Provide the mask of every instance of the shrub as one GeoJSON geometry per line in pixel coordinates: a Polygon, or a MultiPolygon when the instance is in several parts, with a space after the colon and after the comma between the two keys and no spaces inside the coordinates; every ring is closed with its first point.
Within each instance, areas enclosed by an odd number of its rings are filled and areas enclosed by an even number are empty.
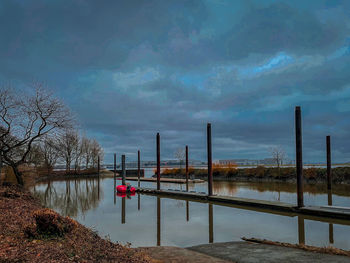
{"type": "Polygon", "coordinates": [[[33,216],[35,220],[35,224],[28,225],[25,229],[25,234],[29,237],[36,237],[40,236],[45,237],[57,236],[62,237],[66,233],[70,232],[77,226],[76,222],[68,217],[63,217],[57,213],[50,209],[46,208],[44,209],[37,210],[33,212],[33,216]]]}

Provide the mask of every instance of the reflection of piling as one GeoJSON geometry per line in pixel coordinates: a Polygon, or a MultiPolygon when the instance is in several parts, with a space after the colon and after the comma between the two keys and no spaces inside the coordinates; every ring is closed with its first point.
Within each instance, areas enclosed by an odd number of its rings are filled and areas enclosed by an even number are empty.
{"type": "Polygon", "coordinates": [[[186,200],[186,220],[189,221],[189,202],[190,201],[186,200]]]}
{"type": "Polygon", "coordinates": [[[138,210],[140,210],[140,193],[138,193],[138,210]]]}
{"type": "Polygon", "coordinates": [[[298,230],[299,244],[305,244],[305,231],[304,218],[300,216],[298,216],[298,230]]]}
{"type": "Polygon", "coordinates": [[[138,150],[138,169],[137,173],[138,179],[138,187],[140,187],[140,150],[138,150]]]}
{"type": "Polygon", "coordinates": [[[157,246],[160,246],[161,244],[161,202],[160,197],[157,197],[157,246]]]}
{"type": "Polygon", "coordinates": [[[298,207],[302,207],[304,206],[303,201],[303,171],[302,150],[302,134],[301,117],[301,113],[300,106],[295,107],[295,123],[296,143],[296,163],[297,183],[297,201],[298,207]]]}
{"type": "Polygon", "coordinates": [[[331,176],[331,147],[330,136],[328,136],[326,137],[327,151],[327,189],[330,190],[331,188],[332,181],[331,176]]]}
{"type": "Polygon", "coordinates": [[[114,181],[116,181],[116,153],[114,153],[114,172],[113,170],[114,174],[114,181]]]}
{"type": "Polygon", "coordinates": [[[212,151],[211,134],[211,125],[209,122],[207,125],[207,146],[208,164],[208,195],[212,195],[212,186],[213,182],[212,173],[212,151]]]}
{"type": "Polygon", "coordinates": [[[186,191],[189,191],[188,180],[189,174],[188,159],[188,147],[186,144],[186,151],[185,149],[186,153],[186,191]]]}
{"type": "Polygon", "coordinates": [[[124,224],[125,224],[125,211],[126,201],[126,197],[122,197],[122,208],[121,219],[121,223],[124,224]]]}
{"type": "Polygon", "coordinates": [[[329,242],[330,244],[334,244],[334,239],[333,228],[333,224],[329,224],[329,242]]]}
{"type": "Polygon", "coordinates": [[[213,222],[213,205],[209,203],[208,205],[210,206],[208,208],[209,212],[209,243],[213,243],[214,239],[213,222]]]}
{"type": "Polygon", "coordinates": [[[160,190],[160,136],[158,132],[156,137],[157,145],[157,190],[160,190]]]}
{"type": "Polygon", "coordinates": [[[127,184],[125,182],[126,175],[125,160],[125,155],[122,155],[122,185],[123,185],[127,184]]]}

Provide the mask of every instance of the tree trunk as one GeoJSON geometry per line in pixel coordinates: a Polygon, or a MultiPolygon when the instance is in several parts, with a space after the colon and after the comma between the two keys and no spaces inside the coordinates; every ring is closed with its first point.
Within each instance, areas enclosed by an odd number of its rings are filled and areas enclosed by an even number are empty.
{"type": "Polygon", "coordinates": [[[11,166],[16,177],[17,181],[18,184],[22,186],[24,185],[23,178],[22,179],[22,174],[23,173],[19,172],[18,167],[17,165],[13,165],[11,166]]]}
{"type": "Polygon", "coordinates": [[[0,185],[1,183],[1,175],[3,162],[2,161],[2,156],[0,153],[0,185]]]}

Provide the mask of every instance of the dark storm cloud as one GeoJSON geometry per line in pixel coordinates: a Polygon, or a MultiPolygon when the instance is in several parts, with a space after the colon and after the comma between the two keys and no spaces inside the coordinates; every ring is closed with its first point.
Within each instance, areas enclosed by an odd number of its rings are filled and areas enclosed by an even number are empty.
{"type": "Polygon", "coordinates": [[[113,152],[126,153],[130,159],[136,159],[136,149],[141,148],[144,159],[154,159],[155,133],[162,132],[162,158],[172,158],[176,148],[189,144],[192,158],[205,160],[205,129],[207,121],[213,123],[214,158],[260,158],[269,157],[269,148],[280,144],[287,150],[289,158],[294,159],[293,117],[295,104],[303,108],[305,161],[323,160],[324,136],[332,133],[334,145],[334,160],[346,161],[350,160],[349,119],[350,108],[349,63],[350,20],[348,11],[350,7],[347,1],[286,1],[138,1],[6,1],[0,1],[0,81],[12,81],[21,87],[34,79],[44,81],[78,114],[82,128],[91,136],[95,136],[103,145],[109,162],[113,152]]]}

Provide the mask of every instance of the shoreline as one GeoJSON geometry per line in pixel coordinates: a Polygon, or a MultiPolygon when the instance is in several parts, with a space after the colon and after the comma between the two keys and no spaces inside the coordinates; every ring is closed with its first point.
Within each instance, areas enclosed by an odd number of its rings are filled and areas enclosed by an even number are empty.
{"type": "Polygon", "coordinates": [[[16,261],[25,262],[66,262],[70,261],[79,262],[155,262],[147,254],[117,243],[112,242],[99,236],[98,233],[84,226],[75,220],[68,217],[64,217],[52,210],[42,206],[39,200],[32,195],[29,191],[17,186],[6,186],[0,185],[0,248],[1,262],[12,262],[16,261]]]}
{"type": "MultiPolygon", "coordinates": [[[[254,182],[265,182],[288,183],[296,183],[296,175],[295,168],[289,167],[281,167],[280,170],[275,167],[262,167],[251,168],[213,168],[213,181],[254,182]]],[[[303,182],[309,184],[323,184],[327,183],[327,168],[307,168],[303,170],[303,182]]],[[[339,185],[350,185],[350,167],[337,167],[332,169],[332,184],[339,185]]],[[[165,169],[161,174],[162,179],[163,178],[186,179],[185,170],[186,169],[173,168],[169,169],[165,169]]],[[[201,179],[207,181],[207,169],[199,169],[189,168],[189,179],[201,179]]],[[[151,176],[155,177],[156,175],[151,176]]]]}

